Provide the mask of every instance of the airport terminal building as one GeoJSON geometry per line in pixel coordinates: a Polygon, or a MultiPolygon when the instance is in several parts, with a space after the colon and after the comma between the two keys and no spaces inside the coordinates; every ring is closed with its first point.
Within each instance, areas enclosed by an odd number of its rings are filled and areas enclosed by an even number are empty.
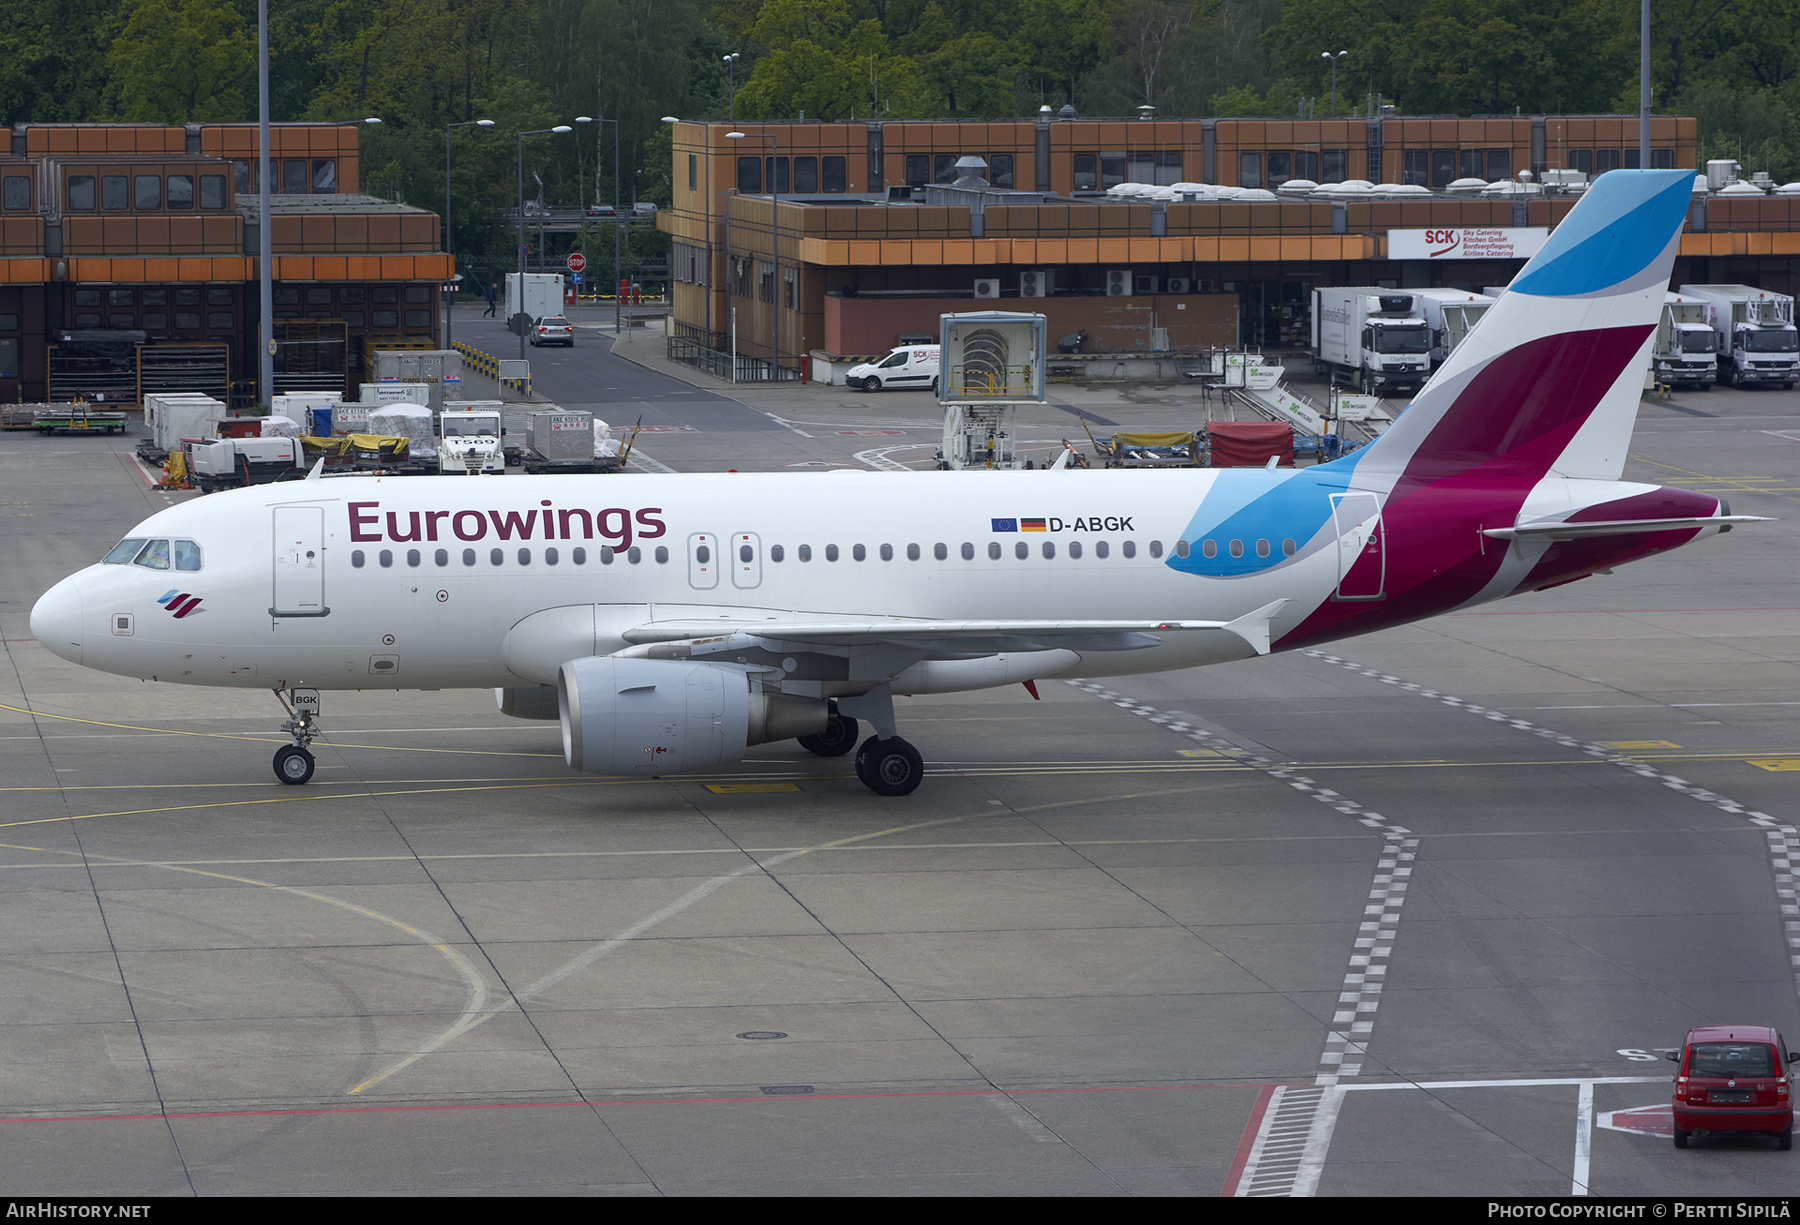
{"type": "MultiPolygon", "coordinates": [[[[673,356],[712,368],[735,347],[740,378],[799,377],[809,354],[868,355],[936,332],[940,312],[979,309],[1030,309],[1047,314],[1051,337],[1086,329],[1095,350],[1121,352],[1243,346],[1285,348],[1307,344],[1313,286],[1465,287],[1504,286],[1577,200],[1580,180],[1639,163],[1636,116],[1551,116],[1152,120],[1079,119],[1066,110],[1024,122],[677,122],[674,131],[674,206],[658,216],[672,243],[673,356]]],[[[1744,185],[1695,197],[1674,277],[1678,282],[1741,282],[1792,294],[1800,278],[1800,198],[1744,185]]],[[[1662,116],[1651,121],[1651,167],[1699,169],[1695,119],[1662,116]]]]}
{"type": "MultiPolygon", "coordinates": [[[[222,399],[236,383],[238,402],[253,394],[259,303],[258,125],[19,124],[0,158],[0,401],[94,398],[135,403],[156,385],[209,390],[222,399]]],[[[277,385],[359,379],[368,341],[437,348],[442,286],[452,273],[436,214],[359,194],[358,126],[352,124],[271,125],[271,214],[277,385]]]]}

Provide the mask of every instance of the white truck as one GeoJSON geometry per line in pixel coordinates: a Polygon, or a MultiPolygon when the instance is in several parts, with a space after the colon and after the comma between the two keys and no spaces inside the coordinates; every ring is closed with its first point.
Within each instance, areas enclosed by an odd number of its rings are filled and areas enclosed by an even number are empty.
{"type": "Polygon", "coordinates": [[[1417,292],[1373,287],[1314,289],[1311,336],[1315,370],[1337,382],[1346,382],[1371,395],[1386,396],[1417,391],[1429,375],[1431,335],[1417,292]]]}
{"type": "Polygon", "coordinates": [[[1656,334],[1652,355],[1652,369],[1655,383],[1667,386],[1694,386],[1710,390],[1717,378],[1715,334],[1709,321],[1709,304],[1700,298],[1666,291],[1664,305],[1656,334]]]}
{"type": "Polygon", "coordinates": [[[189,472],[194,483],[205,493],[297,478],[305,473],[305,458],[301,441],[295,437],[262,437],[258,438],[229,438],[198,440],[187,444],[189,472]]]}
{"type": "Polygon", "coordinates": [[[561,315],[564,305],[564,277],[560,274],[530,273],[508,273],[505,277],[505,307],[508,324],[522,313],[527,317],[526,322],[545,316],[561,315]],[[523,293],[519,284],[523,276],[523,293]]]}
{"type": "Polygon", "coordinates": [[[444,474],[505,474],[505,462],[501,440],[501,414],[498,408],[447,408],[438,416],[438,470],[444,474]]]}
{"type": "Polygon", "coordinates": [[[1442,363],[1494,303],[1493,298],[1469,291],[1445,288],[1430,288],[1411,291],[1419,301],[1430,332],[1431,341],[1430,358],[1434,369],[1442,363]]]}
{"type": "Polygon", "coordinates": [[[1790,390],[1800,378],[1800,334],[1795,329],[1792,297],[1741,285],[1680,285],[1679,295],[1707,303],[1707,321],[1714,334],[1719,369],[1717,377],[1736,386],[1777,383],[1790,390]]]}

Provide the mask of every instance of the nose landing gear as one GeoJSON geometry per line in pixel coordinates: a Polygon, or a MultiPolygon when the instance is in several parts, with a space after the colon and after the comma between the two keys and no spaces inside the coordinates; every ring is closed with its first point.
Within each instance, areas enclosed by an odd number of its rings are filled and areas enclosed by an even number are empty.
{"type": "Polygon", "coordinates": [[[310,743],[322,730],[319,725],[319,695],[317,690],[297,689],[292,691],[292,703],[284,696],[284,689],[278,688],[273,691],[291,717],[279,726],[293,737],[293,743],[278,750],[273,757],[273,769],[278,781],[288,785],[303,785],[311,779],[315,770],[315,759],[309,750],[310,743]]]}

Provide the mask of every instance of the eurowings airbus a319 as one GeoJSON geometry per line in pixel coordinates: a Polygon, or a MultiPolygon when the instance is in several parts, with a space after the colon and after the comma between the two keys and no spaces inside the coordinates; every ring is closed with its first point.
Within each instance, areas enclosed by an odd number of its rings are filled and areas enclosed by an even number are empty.
{"type": "Polygon", "coordinates": [[[665,475],[626,480],[573,477],[312,479],[219,494],[156,513],[100,561],[54,586],[33,608],[32,631],[48,649],[82,666],[165,683],[272,688],[292,713],[274,771],[287,784],[310,779],[319,689],[493,687],[506,714],[560,721],[568,766],[596,774],[663,775],[719,768],[755,744],[791,737],[825,757],[854,751],[857,776],[878,794],[910,794],[924,774],[919,752],[897,734],[893,697],[1186,668],[1323,643],[1573,581],[1743,522],[1713,495],[1621,480],[1648,354],[1689,201],[1692,172],[1619,170],[1601,177],[1406,411],[1373,443],[1335,462],[1298,470],[1227,470],[665,475]]]}

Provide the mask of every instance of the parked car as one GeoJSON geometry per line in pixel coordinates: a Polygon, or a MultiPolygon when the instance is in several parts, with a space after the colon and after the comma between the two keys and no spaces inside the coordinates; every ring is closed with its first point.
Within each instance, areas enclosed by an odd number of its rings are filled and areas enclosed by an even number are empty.
{"type": "Polygon", "coordinates": [[[1681,1049],[1666,1056],[1678,1064],[1673,1101],[1673,1141],[1677,1148],[1687,1149],[1691,1136],[1739,1132],[1767,1132],[1774,1135],[1781,1150],[1791,1149],[1793,1118],[1791,1090],[1792,1066],[1800,1055],[1790,1050],[1777,1030],[1762,1026],[1718,1025],[1690,1028],[1681,1049]]]}
{"type": "Polygon", "coordinates": [[[529,342],[534,346],[542,346],[547,344],[573,347],[573,327],[566,318],[559,316],[538,317],[531,326],[528,335],[529,342]]]}
{"type": "Polygon", "coordinates": [[[888,388],[913,388],[937,390],[941,348],[937,343],[896,348],[877,362],[858,364],[847,371],[846,386],[872,392],[888,388]]]}

